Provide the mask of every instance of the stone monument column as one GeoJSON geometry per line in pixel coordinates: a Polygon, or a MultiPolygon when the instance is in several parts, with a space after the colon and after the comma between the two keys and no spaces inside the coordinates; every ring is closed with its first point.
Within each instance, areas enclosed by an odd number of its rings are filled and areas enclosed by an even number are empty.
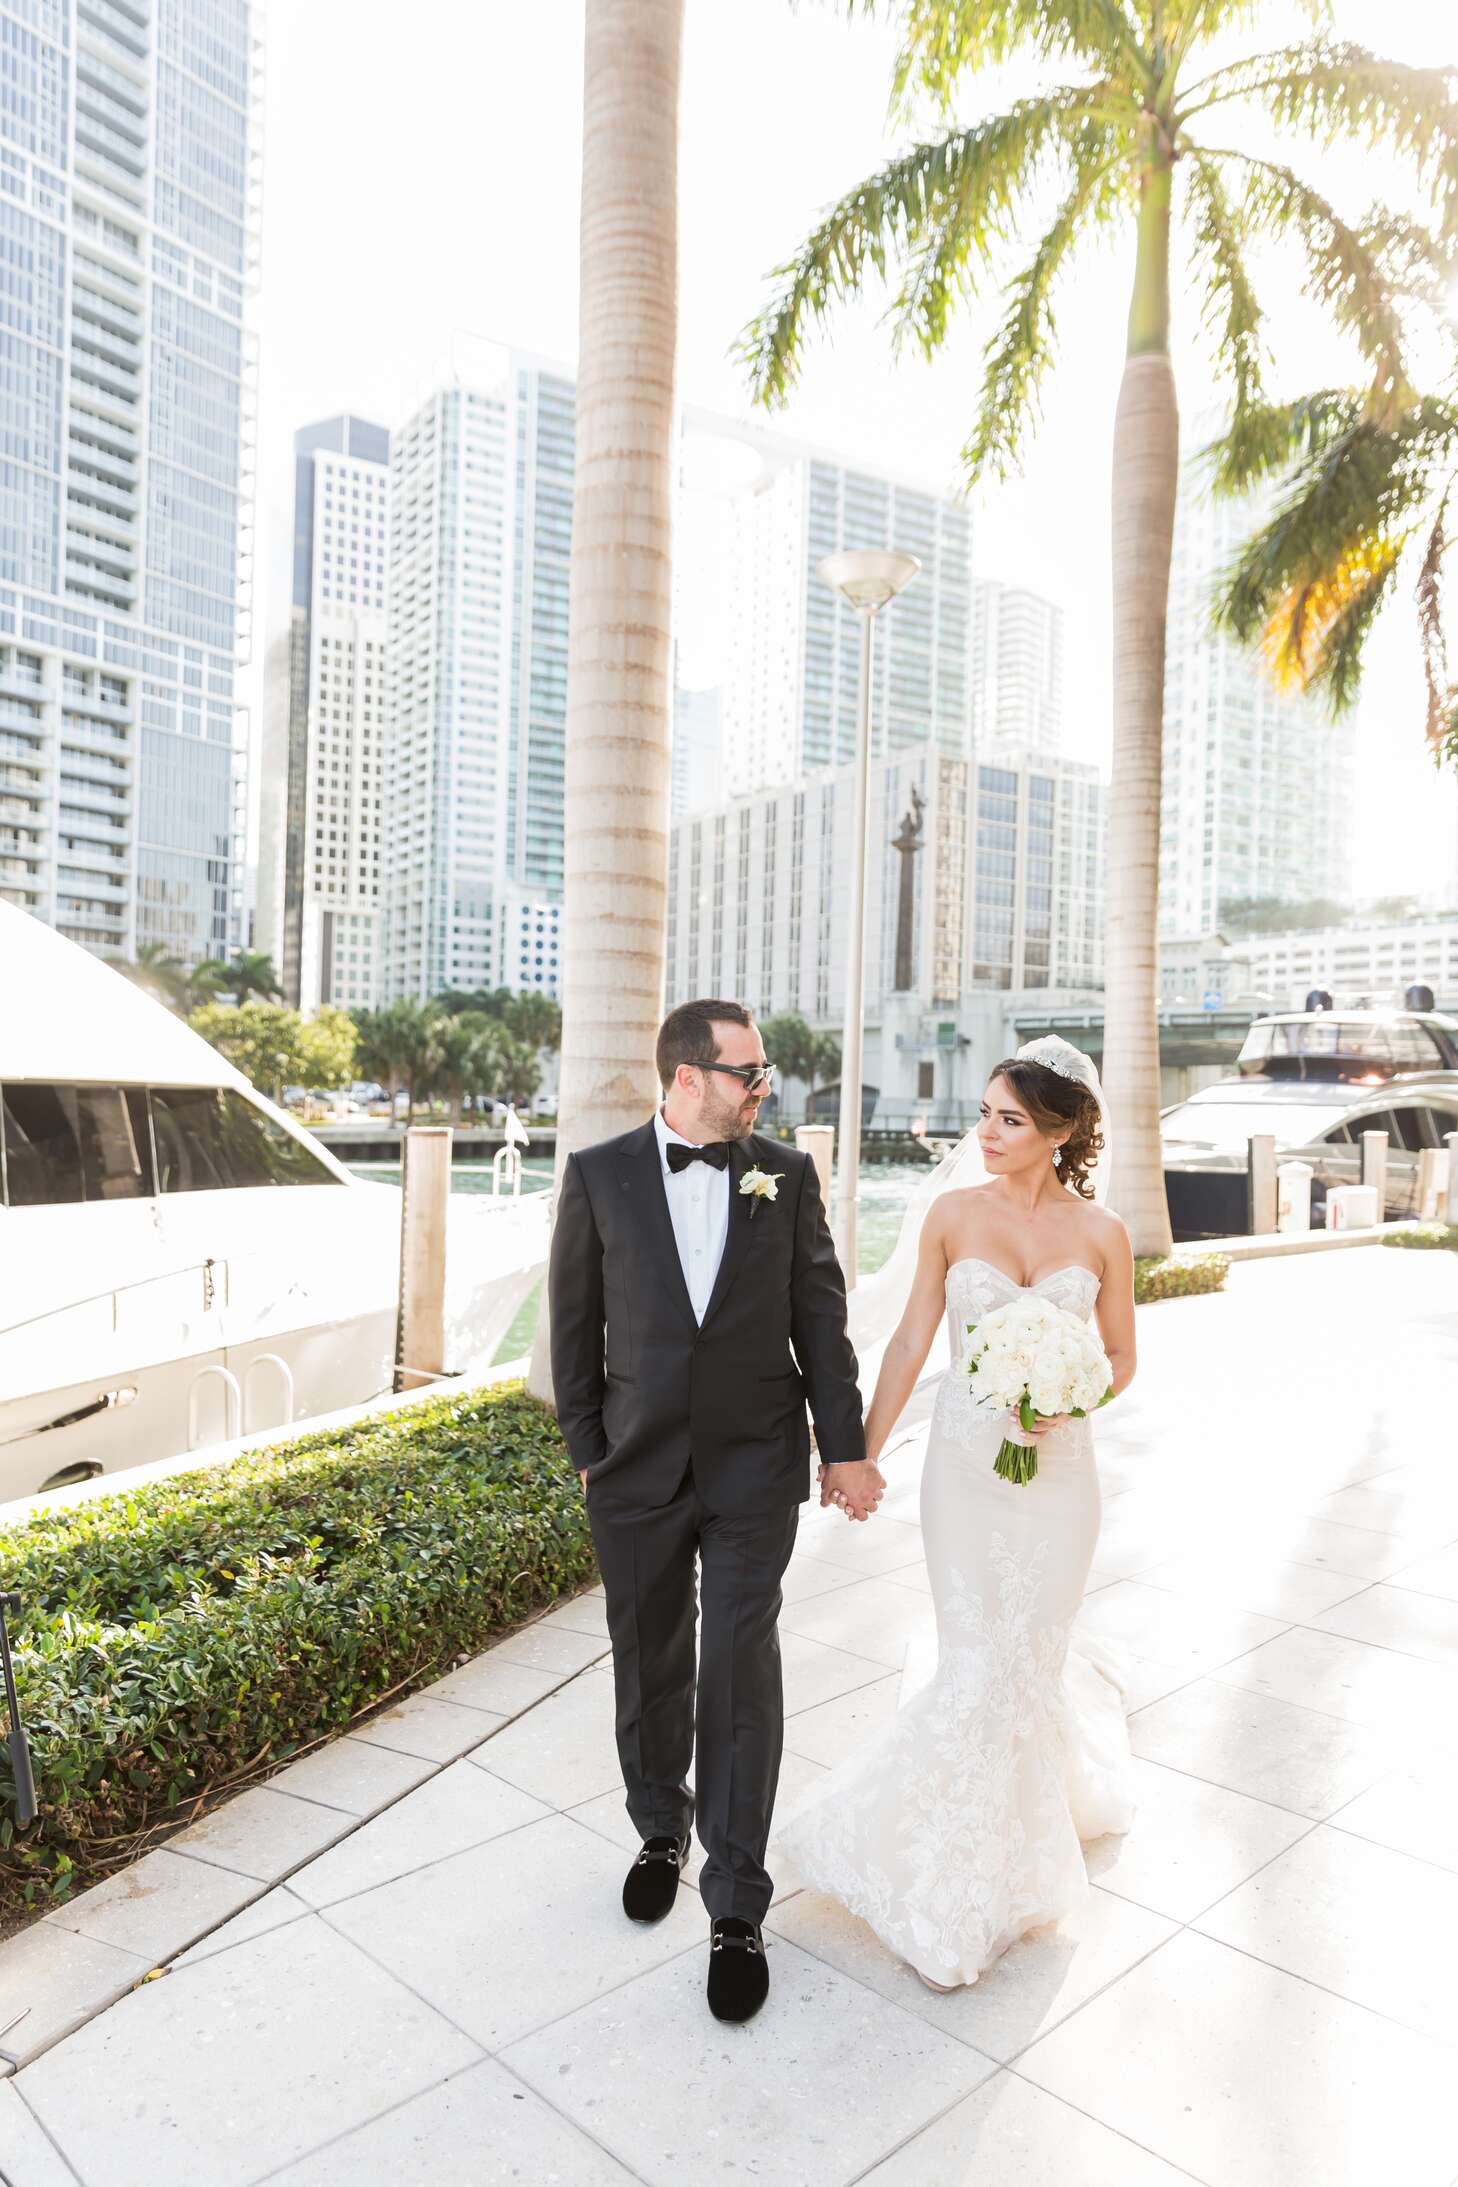
{"type": "Polygon", "coordinates": [[[911,808],[902,818],[898,834],[891,841],[901,858],[899,889],[894,987],[896,992],[909,992],[913,985],[914,856],[923,846],[924,800],[914,784],[911,790],[911,808]]]}

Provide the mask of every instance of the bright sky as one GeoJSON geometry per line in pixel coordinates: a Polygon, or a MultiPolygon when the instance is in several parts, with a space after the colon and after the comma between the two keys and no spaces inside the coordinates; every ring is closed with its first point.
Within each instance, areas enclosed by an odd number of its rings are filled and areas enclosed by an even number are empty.
{"type": "MultiPolygon", "coordinates": [[[[571,364],[576,352],[582,0],[486,1],[296,0],[271,12],[264,259],[260,530],[267,557],[264,613],[272,630],[287,612],[292,433],[299,424],[347,407],[396,426],[429,384],[458,329],[571,364]]],[[[830,0],[687,0],[681,175],[681,392],[685,401],[745,416],[743,382],[728,353],[774,265],[792,251],[820,209],[907,139],[885,116],[892,42],[883,24],[848,23],[830,0]]],[[[1082,756],[1107,759],[1109,672],[1107,547],[1110,437],[1122,355],[1131,251],[1123,244],[1094,251],[1064,291],[1058,317],[1061,362],[1048,384],[1045,415],[1021,480],[973,502],[980,569],[1034,583],[1060,601],[1067,614],[1068,746],[1082,756]]],[[[993,305],[967,315],[935,364],[893,360],[874,307],[837,316],[833,341],[821,344],[781,429],[859,461],[955,488],[993,305]]],[[[1390,610],[1361,710],[1359,890],[1431,887],[1458,903],[1458,786],[1421,758],[1421,686],[1406,594],[1390,610]]],[[[1263,285],[1281,388],[1316,384],[1351,372],[1312,309],[1297,301],[1291,261],[1272,262],[1263,285]]],[[[1409,63],[1447,60],[1442,10],[1427,0],[1333,0],[1336,32],[1409,63]]],[[[706,572],[687,569],[682,587],[684,680],[714,681],[720,637],[706,572]]],[[[1287,139],[1291,159],[1354,215],[1383,187],[1367,156],[1315,154],[1287,139]]],[[[1198,346],[1198,301],[1176,285],[1176,361],[1187,420],[1212,399],[1209,366],[1198,346]]],[[[1258,45],[1283,44],[1298,19],[1273,0],[1258,45]]],[[[984,108],[1016,87],[983,84],[984,108]]]]}

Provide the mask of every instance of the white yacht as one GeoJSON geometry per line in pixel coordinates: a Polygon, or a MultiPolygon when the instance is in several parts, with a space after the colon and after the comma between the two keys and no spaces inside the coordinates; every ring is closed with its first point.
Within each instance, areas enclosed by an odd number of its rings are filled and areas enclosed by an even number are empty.
{"type": "MultiPolygon", "coordinates": [[[[395,1370],[402,1202],[398,1187],[360,1180],[172,1013],[115,970],[19,909],[0,901],[0,1502],[321,1415],[390,1390],[395,1370]]],[[[447,1369],[484,1372],[546,1260],[548,1194],[452,1199],[447,1242],[447,1369]]]]}

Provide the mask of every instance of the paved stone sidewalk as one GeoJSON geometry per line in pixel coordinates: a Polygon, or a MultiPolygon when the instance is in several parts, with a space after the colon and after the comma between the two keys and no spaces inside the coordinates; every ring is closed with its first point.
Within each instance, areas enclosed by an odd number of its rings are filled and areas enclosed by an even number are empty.
{"type": "MultiPolygon", "coordinates": [[[[1130,1650],[1140,1810],[1132,1833],[1088,1848],[1095,1891],[1077,1925],[1024,1940],[974,1989],[937,1998],[845,1914],[784,1876],[770,1918],[772,2000],[747,2029],[721,2028],[703,2006],[705,1915],[691,1888],[659,1929],[628,1928],[616,1904],[632,1832],[622,1812],[600,1598],[585,1594],[405,1705],[229,1804],[139,1868],[29,1933],[0,1965],[0,2024],[31,1995],[32,2012],[2,2037],[20,2066],[0,2087],[0,2175],[14,2187],[368,2187],[681,2186],[715,2177],[810,2187],[1371,2187],[1453,2187],[1458,2164],[1458,1471],[1450,1436],[1458,1374],[1458,1257],[1374,1249],[1238,1266],[1224,1295],[1140,1312],[1141,1377],[1098,1426],[1106,1521],[1082,1619],[1130,1650]],[[159,1919],[203,1939],[169,1960],[159,1919]]],[[[930,1638],[917,1516],[918,1435],[889,1460],[889,1501],[865,1528],[807,1508],[782,1618],[788,1710],[782,1799],[791,1802],[893,1710],[904,1656],[930,1638]]]]}

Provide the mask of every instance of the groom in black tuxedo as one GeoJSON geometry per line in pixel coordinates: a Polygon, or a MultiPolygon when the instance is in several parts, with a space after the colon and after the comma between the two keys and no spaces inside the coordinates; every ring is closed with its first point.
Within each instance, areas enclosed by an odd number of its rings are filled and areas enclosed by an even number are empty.
{"type": "Polygon", "coordinates": [[[559,1422],[582,1483],[606,1595],[616,1686],[616,1737],[630,1816],[644,1842],[623,1887],[624,1910],[637,1921],[660,1920],[672,1907],[695,1813],[705,1856],[700,1887],[711,1921],[708,2003],[719,2019],[747,2020],[768,1994],[761,1924],[773,1887],[763,1864],[782,1751],[783,1706],[777,1620],[801,1502],[810,1494],[807,1400],[829,1480],[858,1518],[874,1509],[885,1484],[865,1454],[856,1358],[846,1333],[846,1294],[810,1156],[753,1131],[772,1076],[752,1014],[739,1003],[704,999],[672,1010],[657,1036],[662,1108],[636,1131],[569,1156],[560,1185],[549,1272],[552,1367],[559,1422]],[[695,1680],[695,1562],[701,1571],[702,1629],[695,1680]],[[694,1795],[685,1781],[696,1748],[694,1795]]]}

